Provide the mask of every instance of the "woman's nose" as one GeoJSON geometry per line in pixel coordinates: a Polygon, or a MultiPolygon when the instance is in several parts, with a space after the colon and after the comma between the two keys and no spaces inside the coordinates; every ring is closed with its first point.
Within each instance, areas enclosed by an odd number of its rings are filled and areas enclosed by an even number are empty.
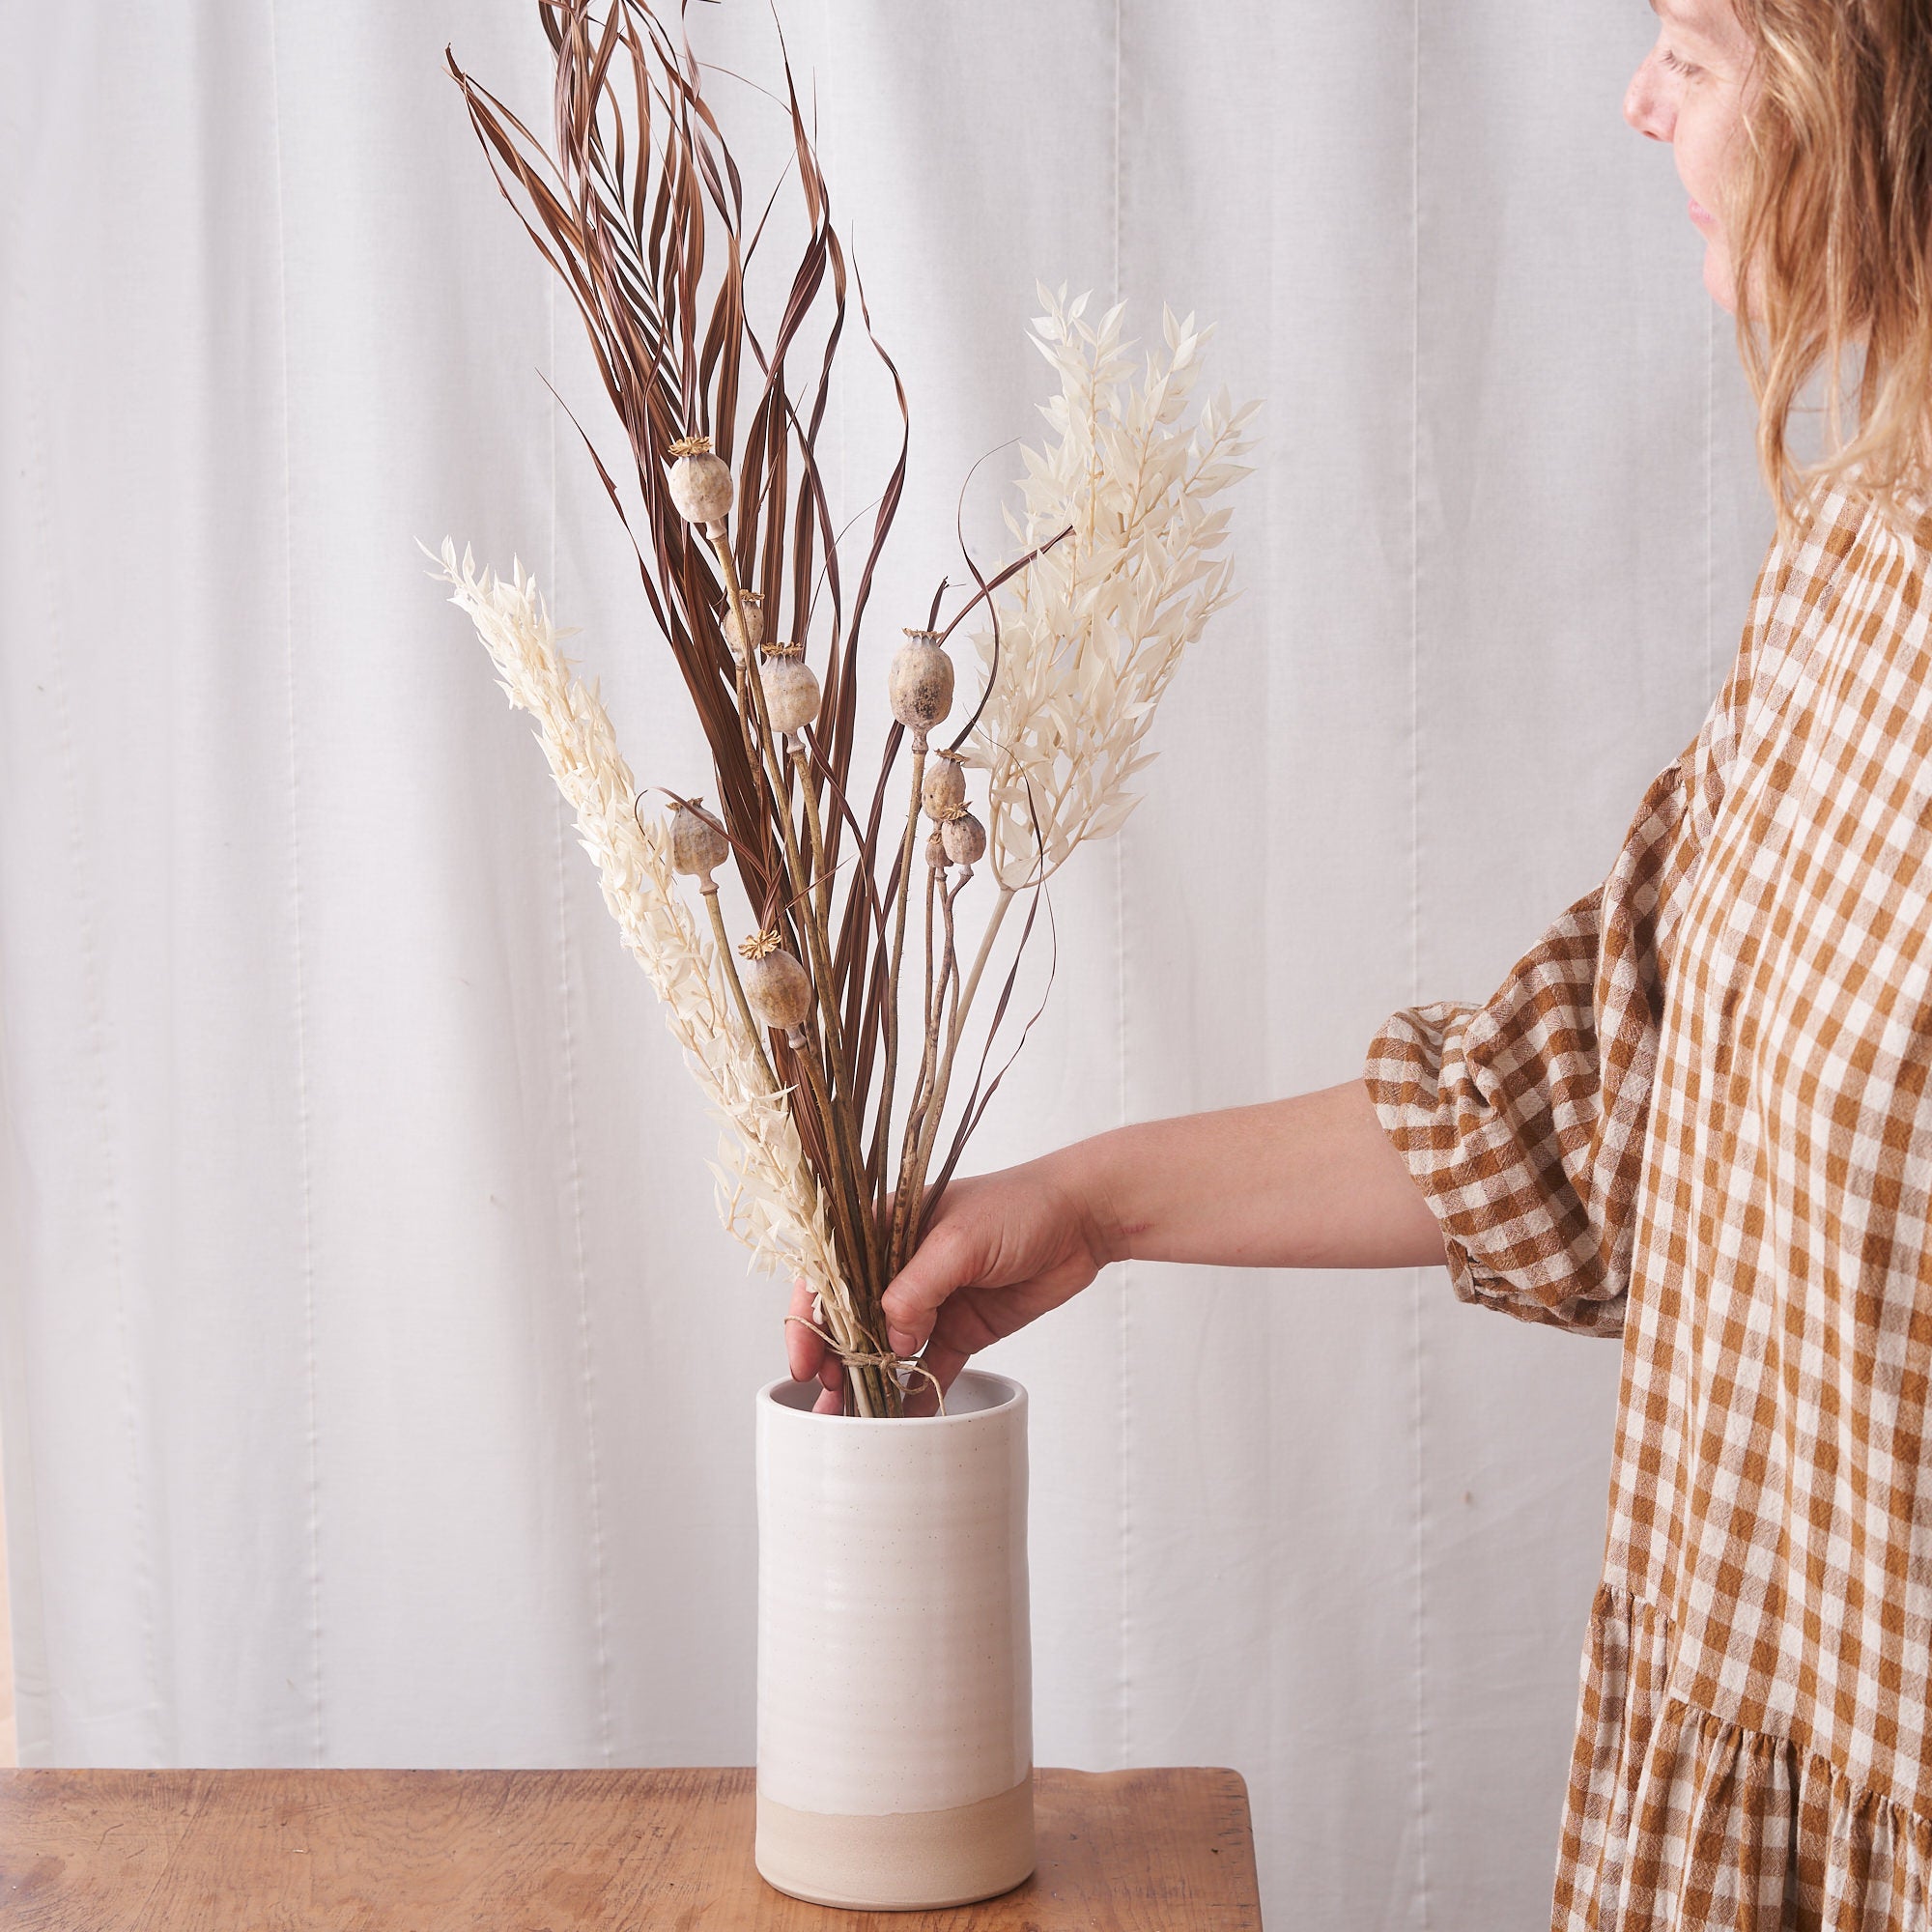
{"type": "Polygon", "coordinates": [[[1634,75],[1624,100],[1624,117],[1634,129],[1648,138],[1668,143],[1671,139],[1672,128],[1665,91],[1659,83],[1653,53],[1645,59],[1634,75]]]}

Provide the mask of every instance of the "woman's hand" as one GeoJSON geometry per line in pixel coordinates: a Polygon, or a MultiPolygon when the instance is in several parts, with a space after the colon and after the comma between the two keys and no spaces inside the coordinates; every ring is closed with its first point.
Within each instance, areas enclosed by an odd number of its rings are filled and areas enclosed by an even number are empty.
{"type": "MultiPolygon", "coordinates": [[[[1064,1302],[1091,1282],[1110,1258],[1093,1205],[1056,1155],[1012,1168],[954,1181],[947,1188],[923,1242],[883,1297],[890,1348],[902,1358],[917,1355],[942,1388],[949,1387],[970,1356],[1064,1302]]],[[[788,1360],[794,1380],[819,1379],[825,1386],[815,1406],[820,1412],[837,1412],[841,1405],[842,1367],[809,1327],[812,1293],[800,1282],[795,1287],[786,1332],[788,1360]]],[[[930,1385],[917,1377],[908,1396],[908,1412],[930,1412],[935,1403],[930,1385]]]]}
{"type": "MultiPolygon", "coordinates": [[[[1446,1254],[1435,1215],[1378,1122],[1364,1083],[1358,1079],[1293,1098],[1117,1128],[1025,1165],[954,1182],[946,1190],[923,1242],[883,1297],[891,1347],[903,1357],[924,1345],[923,1364],[942,1385],[949,1385],[970,1355],[1069,1298],[1112,1260],[1132,1259],[1230,1266],[1368,1268],[1440,1265],[1446,1254]]],[[[786,1330],[793,1376],[825,1382],[818,1408],[838,1410],[842,1373],[818,1337],[793,1322],[786,1330]]],[[[793,1298],[792,1314],[809,1321],[811,1295],[802,1288],[793,1298]]],[[[914,1410],[933,1403],[929,1387],[914,1410]]]]}

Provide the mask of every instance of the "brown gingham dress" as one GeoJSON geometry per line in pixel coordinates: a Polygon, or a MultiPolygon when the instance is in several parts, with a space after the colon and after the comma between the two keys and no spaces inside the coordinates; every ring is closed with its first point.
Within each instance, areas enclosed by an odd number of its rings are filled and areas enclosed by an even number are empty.
{"type": "Polygon", "coordinates": [[[1558,1930],[1923,1932],[1932,1922],[1932,1452],[1925,1442],[1932,1335],[1932,523],[1907,534],[1834,494],[1768,555],[1733,673],[1693,745],[1649,787],[1608,879],[1566,913],[1485,1006],[1428,1006],[1393,1016],[1369,1052],[1370,1096],[1441,1221],[1457,1294],[1524,1319],[1623,1339],[1621,1389],[1604,1569],[1591,1618],[1552,1915],[1558,1930]]]}

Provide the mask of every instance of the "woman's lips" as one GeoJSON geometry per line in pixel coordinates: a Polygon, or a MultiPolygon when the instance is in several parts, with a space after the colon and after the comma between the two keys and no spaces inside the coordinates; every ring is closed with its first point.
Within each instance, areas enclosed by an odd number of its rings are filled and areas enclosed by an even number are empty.
{"type": "Polygon", "coordinates": [[[1689,201],[1689,212],[1690,219],[1698,226],[1707,228],[1715,226],[1714,217],[1693,198],[1689,201]]]}

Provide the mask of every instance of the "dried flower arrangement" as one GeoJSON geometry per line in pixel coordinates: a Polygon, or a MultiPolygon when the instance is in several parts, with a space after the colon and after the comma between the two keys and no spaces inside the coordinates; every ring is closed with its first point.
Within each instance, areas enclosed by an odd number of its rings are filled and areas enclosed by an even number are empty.
{"type": "Polygon", "coordinates": [[[584,438],[606,491],[631,533],[651,615],[675,657],[708,739],[716,810],[690,796],[648,820],[597,690],[575,677],[533,582],[518,567],[505,582],[444,543],[441,568],[491,654],[512,704],[529,713],[616,919],[724,1131],[716,1167],[723,1219],[766,1269],[809,1282],[829,1346],[844,1362],[847,1412],[899,1415],[910,1373],[886,1347],[879,1308],[1000,1080],[986,1072],[1045,883],[1079,844],[1114,834],[1130,810],[1148,726],[1182,654],[1231,594],[1225,494],[1241,475],[1252,409],[1192,400],[1207,330],[1167,315],[1164,353],[1137,363],[1118,305],[1091,324],[1082,298],[1049,295],[1034,337],[1058,378],[1043,448],[1025,450],[1018,507],[1005,512],[1019,556],[976,588],[942,626],[948,583],[892,654],[882,682],[891,717],[868,797],[854,795],[864,620],[906,476],[906,394],[851,273],[787,62],[784,80],[804,240],[768,336],[753,327],[746,281],[770,229],[771,205],[748,226],[743,185],[688,43],[640,0],[538,0],[555,64],[554,150],[449,59],[499,186],[574,298],[631,450],[636,505],[584,438]],[[901,437],[854,576],[845,567],[817,449],[851,298],[896,402],[901,437]],[[956,1062],[1011,904],[1029,902],[964,1100],[952,1108],[956,1062]],[[982,671],[977,704],[947,744],[957,680],[947,643],[969,617],[982,671]],[[979,870],[992,881],[977,945],[962,973],[959,901],[979,870]],[[744,898],[753,929],[734,950],[720,896],[724,882],[744,898]],[[916,872],[923,872],[921,970],[914,983],[907,941],[916,872]],[[888,807],[901,753],[910,752],[903,822],[888,807]],[[968,768],[984,777],[984,814],[971,809],[968,768]],[[679,879],[695,882],[705,923],[695,918],[679,879]]]}

